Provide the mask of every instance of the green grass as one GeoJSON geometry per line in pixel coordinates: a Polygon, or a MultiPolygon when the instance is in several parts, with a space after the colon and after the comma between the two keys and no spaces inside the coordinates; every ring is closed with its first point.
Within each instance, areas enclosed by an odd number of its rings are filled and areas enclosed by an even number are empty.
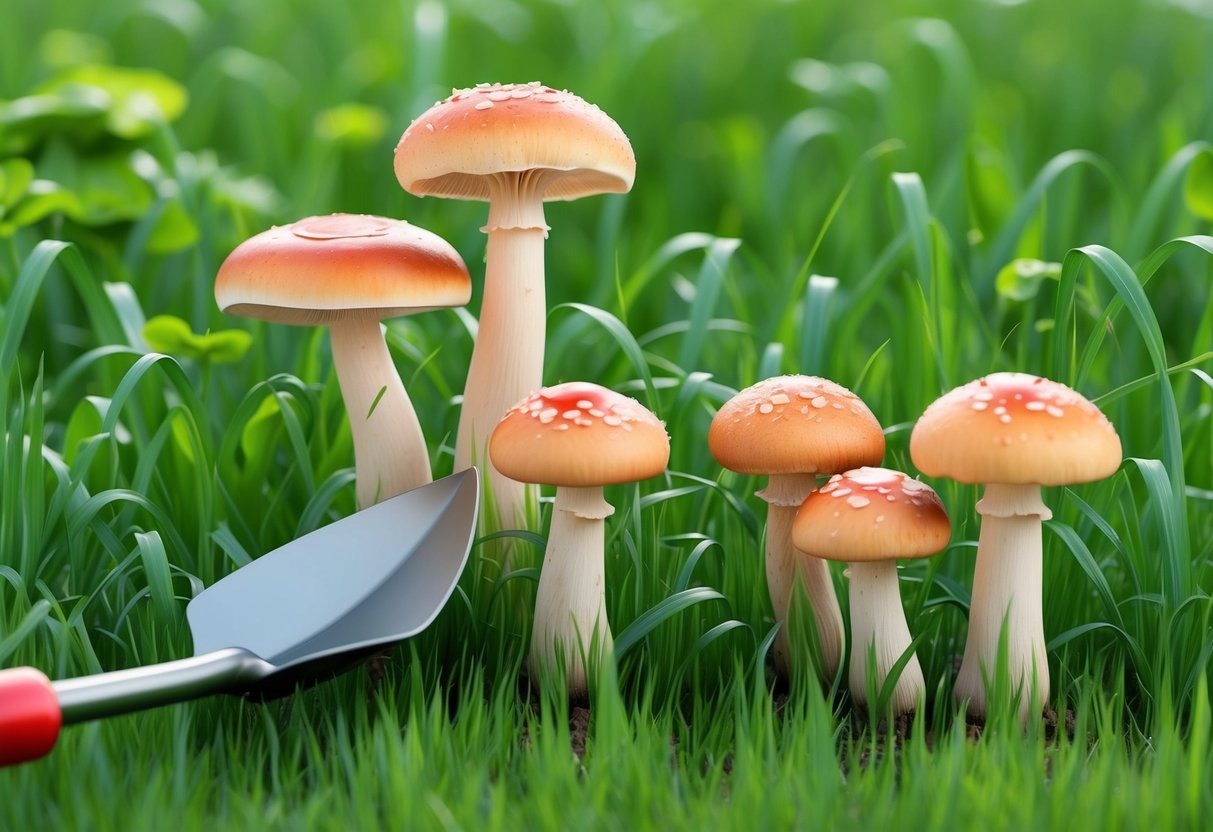
{"type": "MultiPolygon", "coordinates": [[[[639,164],[633,192],[549,206],[547,382],[588,379],[634,394],[666,420],[673,446],[666,478],[608,490],[607,605],[619,649],[618,671],[596,690],[581,758],[573,754],[568,704],[530,689],[521,671],[542,537],[521,533],[521,561],[505,575],[480,542],[460,589],[433,629],[394,651],[380,683],[360,671],[266,706],[219,698],[68,729],[48,760],[0,773],[0,829],[59,828],[728,826],[1194,828],[1213,811],[1209,681],[1213,675],[1213,115],[1213,13],[1194,2],[864,3],[705,2],[366,4],[186,2],[159,4],[10,1],[0,28],[0,102],[27,97],[65,65],[86,60],[157,70],[189,93],[179,117],[117,136],[101,116],[58,115],[26,142],[0,104],[0,667],[30,663],[59,678],[189,655],[184,605],[196,592],[254,557],[353,510],[352,443],[323,332],[226,319],[210,294],[217,264],[244,237],[313,212],[364,211],[403,217],[447,237],[480,273],[484,205],[408,197],[391,175],[390,150],[409,120],[456,84],[539,79],[597,102],[630,134],[639,164]],[[970,739],[949,694],[964,635],[977,523],[974,487],[934,481],[954,522],[953,547],[936,559],[904,565],[901,589],[931,695],[903,745],[851,709],[844,682],[823,693],[804,673],[773,690],[765,668],[772,624],[762,568],[760,483],[719,469],[705,449],[713,411],[737,389],[778,371],[823,374],[857,390],[887,429],[889,466],[910,470],[909,427],[944,389],[1001,368],[1041,373],[1074,385],[1102,406],[1122,436],[1127,462],[1106,482],[1046,491],[1045,625],[1057,709],[1074,711],[1073,737],[1013,726],[1014,703],[1002,702],[980,740],[970,739]],[[240,328],[254,335],[249,353],[232,363],[215,342],[188,338],[149,345],[143,323],[169,313],[199,334],[240,328]],[[19,156],[72,193],[18,223],[19,156]]],[[[471,342],[467,312],[440,312],[390,322],[388,342],[426,429],[436,472],[447,472],[471,342]]]]}

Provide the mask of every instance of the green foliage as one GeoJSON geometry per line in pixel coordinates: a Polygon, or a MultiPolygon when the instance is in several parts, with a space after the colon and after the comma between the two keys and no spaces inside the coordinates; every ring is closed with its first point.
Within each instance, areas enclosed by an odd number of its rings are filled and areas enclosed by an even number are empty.
{"type": "Polygon", "coordinates": [[[229,330],[196,334],[191,331],[187,322],[173,315],[158,315],[147,322],[143,329],[143,335],[150,347],[154,350],[206,363],[228,364],[240,361],[251,348],[253,339],[248,332],[240,330],[229,330]]]}

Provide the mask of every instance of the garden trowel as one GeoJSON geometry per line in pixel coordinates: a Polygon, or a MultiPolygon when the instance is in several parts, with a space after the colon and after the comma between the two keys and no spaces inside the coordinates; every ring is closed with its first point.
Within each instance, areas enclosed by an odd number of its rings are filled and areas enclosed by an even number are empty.
{"type": "Polygon", "coordinates": [[[194,657],[155,665],[52,682],[32,667],[0,670],[0,766],[23,762],[49,753],[62,726],[223,692],[263,699],[290,693],[298,686],[330,677],[383,647],[421,632],[434,620],[453,591],[470,552],[476,525],[480,478],[472,468],[388,499],[308,534],[257,559],[213,584],[189,602],[186,612],[194,643],[194,657]]]}

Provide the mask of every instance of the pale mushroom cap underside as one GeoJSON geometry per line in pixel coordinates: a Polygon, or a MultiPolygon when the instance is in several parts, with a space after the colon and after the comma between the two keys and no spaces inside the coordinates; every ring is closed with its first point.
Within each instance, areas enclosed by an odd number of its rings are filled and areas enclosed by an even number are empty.
{"type": "Polygon", "coordinates": [[[584,382],[570,382],[537,390],[505,414],[490,436],[489,451],[492,463],[501,474],[517,481],[561,486],[584,487],[637,481],[659,475],[665,468],[670,454],[669,439],[662,422],[639,402],[601,386],[584,382]]]}
{"type": "Polygon", "coordinates": [[[786,375],[767,379],[742,390],[719,409],[710,426],[708,440],[710,452],[720,465],[736,472],[756,475],[833,473],[865,465],[879,465],[885,450],[885,439],[879,423],[863,401],[848,389],[828,379],[799,375],[786,375]]]}
{"type": "Polygon", "coordinates": [[[882,468],[864,467],[834,476],[820,489],[809,495],[799,509],[793,527],[793,542],[797,549],[818,558],[848,562],[878,561],[932,556],[947,547],[951,532],[948,516],[939,498],[929,486],[898,471],[882,468]]]}
{"type": "Polygon", "coordinates": [[[548,171],[541,197],[546,201],[576,199],[593,194],[627,192],[635,178],[635,156],[625,133],[610,116],[572,93],[533,82],[529,84],[482,84],[470,89],[454,90],[451,96],[425,111],[406,129],[396,148],[394,168],[400,184],[411,194],[477,200],[489,200],[491,176],[534,170],[548,171]]]}
{"type": "Polygon", "coordinates": [[[290,225],[272,228],[241,243],[223,262],[216,277],[215,296],[221,310],[235,315],[292,324],[317,325],[365,316],[381,319],[433,309],[466,305],[471,296],[471,281],[464,262],[453,247],[437,235],[403,221],[368,215],[336,214],[302,219],[290,225]]]}
{"type": "Polygon", "coordinates": [[[1067,386],[1035,375],[1003,372],[983,377],[950,391],[931,404],[917,422],[911,434],[910,449],[914,465],[928,476],[949,478],[968,483],[1064,485],[1103,479],[1115,472],[1122,460],[1121,442],[1112,424],[1095,405],[1067,386]]]}

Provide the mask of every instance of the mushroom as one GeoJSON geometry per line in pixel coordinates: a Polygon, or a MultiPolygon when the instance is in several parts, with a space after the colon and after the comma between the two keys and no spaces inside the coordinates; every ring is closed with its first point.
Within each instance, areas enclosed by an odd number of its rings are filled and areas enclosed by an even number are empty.
{"type": "MultiPolygon", "coordinates": [[[[486,84],[459,90],[418,117],[404,133],[395,151],[395,171],[400,184],[411,194],[488,201],[486,272],[478,331],[465,386],[455,450],[456,468],[482,462],[489,435],[502,413],[542,384],[546,315],[543,244],[547,236],[543,202],[554,200],[572,200],[597,193],[630,191],[635,176],[635,157],[626,135],[608,115],[577,96],[533,82],[529,84],[486,84]]],[[[487,465],[498,523],[521,525],[525,486],[496,475],[487,465]]]]}
{"type": "Polygon", "coordinates": [[[953,691],[958,701],[968,700],[968,713],[981,717],[987,713],[988,685],[996,671],[1000,635],[1005,624],[1009,678],[1013,694],[1020,694],[1019,718],[1026,725],[1032,702],[1046,703],[1050,690],[1042,617],[1042,521],[1053,516],[1041,497],[1041,486],[1083,483],[1108,477],[1119,467],[1122,457],[1121,443],[1113,426],[1097,407],[1066,385],[1028,374],[1002,372],[980,378],[946,393],[928,407],[911,432],[910,449],[913,462],[926,475],[986,486],[976,511],[982,515],[965,652],[953,691]]]}
{"type": "Polygon", "coordinates": [[[529,659],[533,671],[540,673],[564,666],[570,697],[581,698],[587,691],[587,671],[611,653],[612,639],[605,608],[604,519],[615,511],[603,498],[603,485],[637,481],[661,474],[668,462],[670,447],[663,423],[637,401],[592,383],[570,382],[536,391],[506,413],[492,432],[489,447],[490,459],[502,475],[526,483],[556,485],[554,510],[537,593],[529,659]]]}
{"type": "Polygon", "coordinates": [[[823,665],[817,670],[825,680],[833,679],[843,654],[845,639],[840,610],[826,563],[816,558],[798,558],[790,536],[796,512],[807,496],[817,488],[817,474],[831,474],[864,465],[881,463],[886,443],[878,421],[858,396],[828,379],[809,376],[789,375],[767,379],[742,390],[719,409],[710,426],[708,440],[711,453],[721,466],[743,474],[768,475],[768,486],[756,494],[769,504],[766,534],[766,575],[775,618],[782,626],[774,643],[776,667],[785,676],[790,673],[791,653],[786,624],[795,571],[800,572],[817,627],[823,665]]]}
{"type": "Polygon", "coordinates": [[[457,251],[437,235],[403,221],[368,215],[335,214],[303,219],[285,227],[274,227],[243,242],[223,262],[216,277],[215,296],[221,310],[236,315],[292,325],[326,325],[330,328],[334,366],[350,418],[355,454],[358,505],[363,508],[432,480],[424,436],[413,407],[393,363],[380,326],[381,319],[467,304],[471,291],[469,274],[457,251]]]}
{"type": "MultiPolygon", "coordinates": [[[[879,692],[895,663],[913,643],[902,607],[895,559],[929,557],[945,548],[950,538],[950,523],[941,501],[929,486],[892,469],[864,467],[832,477],[822,488],[807,497],[797,513],[793,529],[793,541],[797,549],[810,556],[849,563],[851,641],[849,680],[852,698],[861,707],[867,707],[869,686],[879,692]],[[869,650],[875,654],[875,678],[868,680],[869,650]]],[[[918,657],[912,654],[895,684],[889,705],[895,715],[911,712],[926,688],[918,657]]]]}

